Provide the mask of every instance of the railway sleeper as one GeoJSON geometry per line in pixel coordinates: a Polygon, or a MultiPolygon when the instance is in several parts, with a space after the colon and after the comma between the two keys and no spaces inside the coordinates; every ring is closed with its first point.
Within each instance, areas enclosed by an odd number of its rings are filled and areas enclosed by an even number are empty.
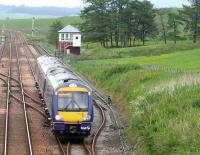
{"type": "MultiPolygon", "coordinates": [[[[21,86],[17,85],[10,85],[10,87],[15,88],[16,86],[16,88],[21,86]]],[[[5,84],[1,84],[1,87],[6,87],[7,89],[7,83],[5,84]]]]}
{"type": "Polygon", "coordinates": [[[49,119],[45,118],[44,122],[43,123],[43,127],[50,127],[51,125],[51,123],[49,119]]]}
{"type": "Polygon", "coordinates": [[[49,112],[47,107],[45,107],[44,110],[45,110],[45,114],[48,116],[49,116],[49,112]]]}
{"type": "Polygon", "coordinates": [[[35,82],[35,86],[38,90],[39,88],[39,86],[37,82],[35,82]]]}

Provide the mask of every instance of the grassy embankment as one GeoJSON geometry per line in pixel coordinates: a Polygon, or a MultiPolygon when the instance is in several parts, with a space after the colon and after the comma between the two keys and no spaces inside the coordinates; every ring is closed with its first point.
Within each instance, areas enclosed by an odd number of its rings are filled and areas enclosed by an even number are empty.
{"type": "MultiPolygon", "coordinates": [[[[124,58],[102,59],[103,57],[99,56],[102,60],[97,60],[98,53],[95,60],[76,61],[73,64],[77,69],[91,80],[96,82],[96,86],[102,90],[107,94],[111,94],[114,101],[114,105],[118,108],[119,112],[123,114],[122,118],[125,123],[125,131],[130,142],[138,154],[152,154],[156,155],[185,154],[200,154],[200,133],[199,135],[200,124],[199,120],[200,116],[200,76],[192,73],[185,74],[178,72],[159,70],[147,70],[143,69],[143,65],[148,65],[165,66],[171,68],[196,72],[200,71],[200,49],[198,44],[194,45],[194,44],[181,43],[173,50],[172,45],[164,47],[166,46],[159,45],[155,47],[151,45],[143,47],[132,48],[132,53],[131,53],[131,49],[120,49],[125,56],[124,58]],[[128,56],[144,55],[139,57],[127,57],[126,52],[131,54],[128,56]],[[194,47],[196,49],[189,50],[185,50],[194,47]],[[163,52],[168,54],[161,55],[163,52]]],[[[97,49],[90,49],[89,52],[93,50],[99,51],[97,49]]],[[[104,51],[110,53],[111,49],[104,51]]],[[[84,54],[88,54],[86,50],[84,54]]]]}

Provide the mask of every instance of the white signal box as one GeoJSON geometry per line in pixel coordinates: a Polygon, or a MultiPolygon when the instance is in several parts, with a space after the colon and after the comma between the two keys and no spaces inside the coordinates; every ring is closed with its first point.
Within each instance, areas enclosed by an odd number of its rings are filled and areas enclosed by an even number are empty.
{"type": "Polygon", "coordinates": [[[79,34],[74,34],[73,37],[73,47],[81,47],[81,35],[79,34]]]}

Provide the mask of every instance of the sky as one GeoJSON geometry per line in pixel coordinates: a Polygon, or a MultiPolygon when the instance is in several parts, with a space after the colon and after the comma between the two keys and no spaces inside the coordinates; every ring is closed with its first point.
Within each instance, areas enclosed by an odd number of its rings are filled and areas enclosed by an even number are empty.
{"type": "MultiPolygon", "coordinates": [[[[82,7],[83,5],[83,4],[82,0],[0,0],[0,4],[12,5],[16,5],[18,6],[22,5],[31,6],[48,6],[65,7],[82,7]]],[[[186,4],[187,4],[187,0],[150,0],[155,6],[156,7],[181,7],[183,3],[186,4]]]]}
{"type": "Polygon", "coordinates": [[[64,7],[71,7],[71,8],[75,7],[79,7],[83,6],[83,4],[82,0],[0,0],[0,4],[10,5],[14,5],[18,6],[22,5],[31,6],[47,6],[64,7]]]}
{"type": "Polygon", "coordinates": [[[182,4],[188,4],[188,0],[150,0],[154,5],[156,7],[182,7],[182,4]]]}

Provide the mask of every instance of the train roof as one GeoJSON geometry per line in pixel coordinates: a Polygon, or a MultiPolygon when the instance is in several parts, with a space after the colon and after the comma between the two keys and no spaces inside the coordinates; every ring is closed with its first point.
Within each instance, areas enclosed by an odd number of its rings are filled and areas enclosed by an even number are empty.
{"type": "Polygon", "coordinates": [[[42,56],[37,59],[37,60],[41,67],[45,75],[47,75],[48,72],[53,68],[57,67],[61,67],[63,66],[62,64],[57,58],[53,57],[46,56],[42,56]]]}
{"type": "Polygon", "coordinates": [[[48,75],[48,79],[50,80],[52,85],[54,89],[56,89],[60,86],[67,82],[74,80],[77,81],[78,80],[74,75],[67,73],[59,73],[55,75],[48,75]]]}
{"type": "Polygon", "coordinates": [[[54,90],[61,86],[65,83],[71,81],[79,81],[79,78],[78,78],[68,69],[64,66],[60,60],[54,57],[44,56],[42,56],[38,58],[37,61],[44,73],[44,74],[46,77],[50,82],[54,90]]]}

